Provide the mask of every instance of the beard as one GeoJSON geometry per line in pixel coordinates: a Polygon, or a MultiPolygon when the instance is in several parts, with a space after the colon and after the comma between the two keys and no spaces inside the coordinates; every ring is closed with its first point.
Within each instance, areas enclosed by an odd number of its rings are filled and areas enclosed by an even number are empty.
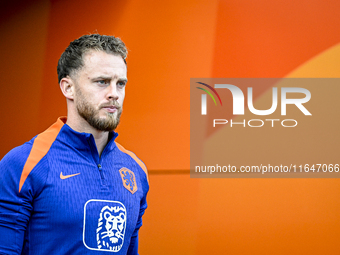
{"type": "Polygon", "coordinates": [[[93,107],[86,99],[79,90],[77,91],[79,100],[76,106],[78,112],[80,116],[84,119],[94,128],[100,131],[112,131],[116,129],[119,123],[121,114],[122,113],[122,109],[116,101],[112,101],[112,103],[104,104],[106,105],[101,105],[98,110],[93,107]],[[101,118],[99,115],[99,110],[104,107],[108,107],[109,106],[116,106],[117,108],[116,112],[112,113],[106,112],[106,118],[101,118]]]}

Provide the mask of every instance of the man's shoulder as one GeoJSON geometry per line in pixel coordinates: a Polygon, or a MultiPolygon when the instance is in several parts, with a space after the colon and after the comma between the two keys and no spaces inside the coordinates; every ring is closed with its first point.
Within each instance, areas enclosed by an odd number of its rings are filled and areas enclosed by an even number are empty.
{"type": "Polygon", "coordinates": [[[29,189],[31,184],[32,184],[32,180],[45,180],[47,176],[49,167],[49,162],[46,156],[47,155],[54,140],[49,137],[51,132],[49,132],[50,128],[45,131],[32,138],[31,140],[19,146],[14,148],[6,154],[0,162],[0,169],[1,173],[2,183],[10,183],[13,185],[18,187],[19,193],[27,179],[31,183],[25,190],[29,189]],[[38,176],[40,178],[35,178],[38,176]]]}
{"type": "Polygon", "coordinates": [[[136,156],[136,154],[129,150],[125,149],[125,147],[124,147],[120,144],[116,142],[115,143],[116,145],[119,150],[123,153],[127,155],[131,158],[145,171],[147,171],[146,168],[146,166],[142,160],[136,156]]]}
{"type": "Polygon", "coordinates": [[[35,138],[32,139],[32,140],[14,148],[6,154],[0,162],[1,180],[1,185],[8,185],[15,186],[19,187],[19,183],[25,166],[30,154],[35,138]]]}
{"type": "Polygon", "coordinates": [[[141,170],[145,173],[147,179],[148,181],[148,173],[147,168],[143,161],[139,158],[137,157],[135,153],[126,149],[120,144],[116,142],[115,142],[117,147],[120,151],[126,155],[139,166],[141,170]]]}
{"type": "Polygon", "coordinates": [[[13,165],[24,164],[26,161],[29,155],[33,145],[35,137],[33,139],[21,145],[14,148],[7,153],[0,161],[2,165],[5,164],[9,164],[13,165]]]}
{"type": "Polygon", "coordinates": [[[11,150],[1,159],[1,163],[13,163],[13,161],[18,163],[21,162],[25,163],[28,157],[33,153],[35,158],[37,158],[35,154],[40,154],[45,155],[48,151],[54,141],[60,130],[63,124],[58,118],[58,121],[41,133],[32,138],[31,140],[21,145],[16,147],[11,150]],[[35,152],[38,151],[38,153],[35,152]]]}
{"type": "Polygon", "coordinates": [[[9,174],[11,176],[28,176],[32,170],[40,167],[45,168],[49,164],[45,157],[48,153],[59,132],[64,124],[60,118],[58,121],[41,133],[34,137],[29,141],[19,146],[14,148],[6,154],[0,162],[0,169],[3,177],[9,174]]]}

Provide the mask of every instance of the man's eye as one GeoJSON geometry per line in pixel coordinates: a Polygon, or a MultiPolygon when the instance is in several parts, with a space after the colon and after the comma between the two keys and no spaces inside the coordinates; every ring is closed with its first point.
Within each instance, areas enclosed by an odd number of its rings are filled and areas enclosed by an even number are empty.
{"type": "Polygon", "coordinates": [[[104,85],[108,84],[108,81],[107,80],[99,80],[96,82],[102,85],[104,85]]]}
{"type": "Polygon", "coordinates": [[[126,82],[122,81],[121,81],[116,84],[120,87],[124,87],[126,84],[126,82]]]}

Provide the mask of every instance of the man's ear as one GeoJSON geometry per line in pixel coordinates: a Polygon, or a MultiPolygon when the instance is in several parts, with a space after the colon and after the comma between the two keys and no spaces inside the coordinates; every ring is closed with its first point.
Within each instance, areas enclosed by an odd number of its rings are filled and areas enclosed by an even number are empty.
{"type": "Polygon", "coordinates": [[[74,84],[72,80],[69,76],[65,77],[60,80],[60,87],[62,92],[67,99],[73,100],[74,98],[74,84]]]}

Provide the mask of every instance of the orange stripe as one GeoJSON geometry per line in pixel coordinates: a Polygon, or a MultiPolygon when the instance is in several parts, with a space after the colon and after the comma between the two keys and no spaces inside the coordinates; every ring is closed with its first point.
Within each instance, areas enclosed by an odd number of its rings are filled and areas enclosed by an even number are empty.
{"type": "Polygon", "coordinates": [[[52,144],[55,140],[60,130],[66,121],[66,118],[63,118],[63,117],[58,119],[56,123],[55,123],[45,131],[37,136],[34,142],[30,153],[24,166],[21,176],[19,186],[19,191],[20,193],[22,187],[28,176],[32,170],[45,155],[46,155],[50,148],[52,144]]]}
{"type": "Polygon", "coordinates": [[[126,150],[123,146],[116,142],[118,148],[123,152],[131,156],[139,165],[143,170],[145,173],[147,177],[147,181],[149,182],[148,176],[148,172],[146,167],[144,163],[138,158],[137,157],[133,152],[126,150]]]}

